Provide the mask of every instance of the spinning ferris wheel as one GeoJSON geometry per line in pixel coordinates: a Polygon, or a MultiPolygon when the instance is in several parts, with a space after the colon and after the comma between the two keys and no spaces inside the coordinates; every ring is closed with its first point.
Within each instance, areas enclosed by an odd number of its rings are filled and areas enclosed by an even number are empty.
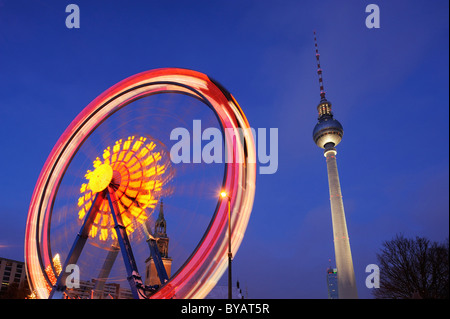
{"type": "MultiPolygon", "coordinates": [[[[66,294],[67,266],[78,265],[81,273],[93,273],[97,271],[96,290],[101,290],[107,280],[125,280],[128,284],[133,298],[204,298],[218,281],[226,269],[228,250],[227,233],[228,229],[227,220],[229,208],[231,217],[230,229],[232,233],[231,250],[234,255],[238,249],[247,226],[254,200],[256,165],[255,145],[248,121],[233,96],[220,85],[202,73],[184,69],[172,69],[168,68],[148,71],[129,77],[110,88],[88,105],[72,122],[57,142],[43,167],[33,193],[28,215],[25,239],[25,261],[30,286],[37,298],[63,298],[66,294]],[[223,136],[223,144],[227,161],[223,166],[220,189],[226,190],[230,199],[230,209],[227,202],[215,197],[216,203],[199,241],[188,254],[186,259],[172,276],[168,275],[162,263],[156,240],[148,229],[158,202],[173,195],[173,183],[179,180],[170,158],[170,154],[165,143],[161,142],[163,127],[147,125],[152,118],[146,118],[139,133],[133,132],[135,125],[130,121],[113,122],[115,114],[133,106],[137,102],[145,98],[165,94],[174,94],[192,98],[213,112],[223,136]],[[157,286],[146,285],[138,268],[143,258],[137,251],[145,246],[154,262],[160,282],[157,286]],[[117,126],[118,136],[106,138],[97,132],[105,125],[109,127],[117,126]],[[119,254],[123,260],[124,270],[115,274],[112,268],[119,254]],[[78,159],[83,151],[90,162],[89,167],[78,159]],[[93,269],[97,260],[105,260],[98,269],[93,269]],[[101,150],[90,148],[95,143],[101,150]],[[243,139],[232,137],[244,134],[243,139]],[[67,180],[74,181],[71,185],[67,180]]],[[[205,192],[205,189],[192,187],[197,192],[205,192]]]]}

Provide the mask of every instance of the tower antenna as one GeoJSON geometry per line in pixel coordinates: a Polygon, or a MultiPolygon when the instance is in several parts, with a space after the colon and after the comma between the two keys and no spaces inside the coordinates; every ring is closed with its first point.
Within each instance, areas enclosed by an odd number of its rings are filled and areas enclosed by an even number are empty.
{"type": "Polygon", "coordinates": [[[318,51],[318,47],[316,35],[316,31],[314,29],[314,38],[316,55],[317,65],[317,71],[319,78],[320,92],[321,100],[326,100],[325,95],[324,87],[323,85],[322,70],[320,64],[320,55],[318,51]]]}

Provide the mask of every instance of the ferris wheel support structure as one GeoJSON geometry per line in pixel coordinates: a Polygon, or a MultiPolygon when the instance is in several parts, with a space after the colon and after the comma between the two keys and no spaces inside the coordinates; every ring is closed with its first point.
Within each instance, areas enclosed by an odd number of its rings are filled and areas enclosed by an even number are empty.
{"type": "MultiPolygon", "coordinates": [[[[108,185],[108,188],[99,193],[97,193],[92,206],[86,217],[84,222],[75,240],[67,258],[63,265],[62,269],[65,270],[68,265],[76,263],[80,255],[89,236],[89,232],[91,228],[95,215],[100,205],[105,198],[108,200],[112,217],[114,221],[114,226],[127,273],[127,279],[130,285],[132,294],[135,299],[146,299],[146,296],[141,276],[140,277],[130,243],[127,235],[126,228],[123,224],[117,205],[117,200],[114,192],[108,185]]],[[[49,299],[63,299],[66,286],[67,273],[62,270],[50,294],[49,299]]]]}

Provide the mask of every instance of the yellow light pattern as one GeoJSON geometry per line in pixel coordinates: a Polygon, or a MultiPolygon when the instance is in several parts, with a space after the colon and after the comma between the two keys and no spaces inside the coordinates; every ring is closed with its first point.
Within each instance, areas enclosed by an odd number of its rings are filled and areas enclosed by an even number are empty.
{"type": "MultiPolygon", "coordinates": [[[[94,171],[88,170],[85,176],[88,182],[81,185],[80,190],[81,195],[78,200],[78,219],[82,220],[91,207],[96,193],[101,191],[110,186],[115,193],[120,216],[125,227],[128,235],[132,234],[138,225],[143,223],[148,219],[147,208],[154,208],[159,199],[154,195],[161,191],[165,179],[163,175],[170,164],[167,160],[165,155],[155,149],[156,145],[154,141],[147,141],[146,137],[129,136],[126,140],[117,140],[113,147],[107,147],[103,152],[102,158],[97,157],[93,163],[94,171]]],[[[89,233],[90,237],[100,239],[100,241],[113,240],[117,239],[117,235],[114,229],[114,223],[108,202],[106,199],[100,204],[89,233]]]]}
{"type": "Polygon", "coordinates": [[[88,186],[92,191],[94,193],[100,192],[107,188],[107,187],[110,183],[112,181],[113,175],[113,171],[110,165],[106,164],[101,164],[103,165],[98,166],[94,171],[90,173],[88,186]]]}
{"type": "MultiPolygon", "coordinates": [[[[56,273],[57,274],[54,273],[52,268],[49,264],[45,269],[45,271],[51,283],[51,285],[56,285],[57,278],[61,272],[62,268],[59,254],[56,254],[53,258],[53,265],[55,269],[56,273]]],[[[52,289],[52,286],[50,286],[47,282],[47,289],[49,293],[52,289]]]]}

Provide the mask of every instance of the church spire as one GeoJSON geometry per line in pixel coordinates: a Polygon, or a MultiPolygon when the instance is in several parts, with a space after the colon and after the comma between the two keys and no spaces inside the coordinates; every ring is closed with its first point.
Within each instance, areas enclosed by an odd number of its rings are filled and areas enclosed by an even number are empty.
{"type": "Polygon", "coordinates": [[[166,228],[166,221],[164,216],[163,205],[163,201],[161,198],[160,205],[159,214],[157,219],[155,223],[155,228],[154,233],[155,237],[167,237],[166,228]]]}
{"type": "Polygon", "coordinates": [[[163,200],[161,198],[158,217],[155,222],[154,229],[153,238],[148,242],[152,245],[157,245],[157,250],[159,251],[160,261],[158,261],[154,251],[156,247],[150,247],[151,252],[150,257],[146,259],[146,275],[145,284],[151,286],[160,285],[165,282],[165,277],[170,278],[172,260],[169,256],[168,252],[169,246],[169,238],[166,232],[166,226],[167,226],[164,214],[163,200]],[[162,261],[163,268],[162,269],[161,262],[162,261]],[[165,269],[166,276],[164,273],[165,269]]]}

